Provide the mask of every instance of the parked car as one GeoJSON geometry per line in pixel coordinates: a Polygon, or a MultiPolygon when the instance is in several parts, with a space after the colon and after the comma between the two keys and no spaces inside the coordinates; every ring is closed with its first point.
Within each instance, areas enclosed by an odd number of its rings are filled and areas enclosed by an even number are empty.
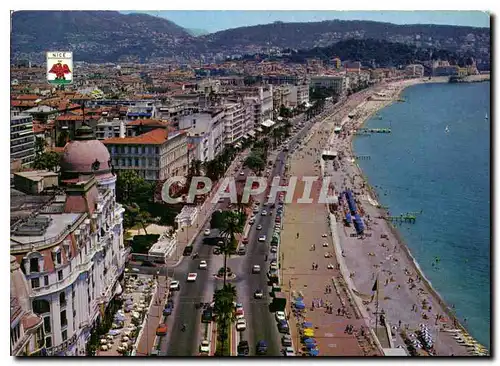
{"type": "Polygon", "coordinates": [[[213,319],[213,314],[211,310],[209,309],[207,309],[202,312],[201,321],[203,323],[210,323],[213,319]]]}
{"type": "Polygon", "coordinates": [[[289,334],[289,326],[286,320],[283,320],[278,322],[278,331],[281,333],[289,334]]]}
{"type": "Polygon", "coordinates": [[[246,355],[248,355],[249,351],[249,346],[248,341],[244,340],[243,340],[241,341],[240,341],[237,347],[237,351],[239,356],[246,355]]]}
{"type": "Polygon", "coordinates": [[[283,346],[287,347],[292,345],[292,337],[289,335],[283,335],[281,339],[281,342],[283,346]]]}
{"type": "Polygon", "coordinates": [[[164,315],[167,316],[171,315],[171,314],[173,310],[173,303],[171,302],[167,302],[167,304],[166,304],[164,309],[163,312],[164,315]]]}
{"type": "Polygon", "coordinates": [[[206,236],[210,235],[211,231],[211,230],[207,228],[207,229],[204,230],[204,235],[206,236]]]}
{"type": "Polygon", "coordinates": [[[167,333],[167,325],[163,323],[161,325],[160,323],[156,330],[156,335],[159,336],[165,336],[167,333]]]}
{"type": "Polygon", "coordinates": [[[210,351],[210,345],[208,340],[203,340],[201,343],[199,349],[201,354],[202,353],[209,353],[210,351]]]}
{"type": "Polygon", "coordinates": [[[293,347],[290,346],[285,348],[282,351],[284,356],[292,357],[296,356],[295,352],[293,348],[293,347]]]}
{"type": "Polygon", "coordinates": [[[277,311],[275,314],[276,321],[279,322],[285,320],[286,320],[286,316],[284,312],[285,311],[277,311]]]}
{"type": "Polygon", "coordinates": [[[246,328],[246,320],[243,318],[239,319],[238,319],[236,323],[236,330],[239,331],[244,331],[246,328]]]}

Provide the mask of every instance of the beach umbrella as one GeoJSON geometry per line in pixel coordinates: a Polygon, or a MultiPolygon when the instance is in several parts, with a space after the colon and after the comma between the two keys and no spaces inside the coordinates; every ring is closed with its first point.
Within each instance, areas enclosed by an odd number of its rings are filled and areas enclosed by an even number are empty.
{"type": "Polygon", "coordinates": [[[303,322],[302,326],[305,328],[312,328],[313,324],[312,326],[312,322],[303,322]]]}
{"type": "Polygon", "coordinates": [[[301,303],[296,303],[295,306],[297,309],[305,309],[305,305],[302,301],[301,303]]]}
{"type": "Polygon", "coordinates": [[[304,331],[304,335],[308,337],[313,337],[314,335],[314,331],[310,330],[306,331],[304,331]]]}
{"type": "Polygon", "coordinates": [[[313,349],[309,351],[310,355],[315,357],[318,356],[319,356],[319,350],[317,349],[313,349]]]}
{"type": "Polygon", "coordinates": [[[307,338],[302,341],[306,344],[311,344],[316,343],[315,339],[311,338],[307,338]]]}

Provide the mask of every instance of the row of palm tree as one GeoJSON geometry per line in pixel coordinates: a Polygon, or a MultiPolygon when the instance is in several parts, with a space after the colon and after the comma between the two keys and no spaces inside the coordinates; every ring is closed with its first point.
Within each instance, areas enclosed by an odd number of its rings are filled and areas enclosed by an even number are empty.
{"type": "Polygon", "coordinates": [[[216,315],[219,335],[218,337],[219,345],[216,352],[216,356],[224,356],[230,349],[225,349],[226,341],[229,334],[228,330],[230,325],[234,320],[234,303],[237,298],[237,292],[235,287],[230,284],[224,284],[222,288],[215,291],[214,296],[214,311],[216,315]]]}

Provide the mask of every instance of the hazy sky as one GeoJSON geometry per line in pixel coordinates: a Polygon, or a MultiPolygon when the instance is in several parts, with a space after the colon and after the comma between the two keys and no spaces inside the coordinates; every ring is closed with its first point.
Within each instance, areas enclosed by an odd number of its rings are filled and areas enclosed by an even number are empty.
{"type": "Polygon", "coordinates": [[[294,22],[310,22],[337,19],[346,20],[369,20],[387,22],[398,24],[438,24],[483,27],[489,27],[489,14],[478,11],[243,11],[124,11],[122,13],[141,12],[166,18],[183,27],[201,29],[211,32],[243,26],[271,23],[275,21],[294,22]]]}

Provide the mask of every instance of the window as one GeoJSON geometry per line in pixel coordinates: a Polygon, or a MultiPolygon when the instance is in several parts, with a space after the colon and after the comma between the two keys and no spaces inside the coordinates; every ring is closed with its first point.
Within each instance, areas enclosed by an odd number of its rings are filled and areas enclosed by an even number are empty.
{"type": "Polygon", "coordinates": [[[63,327],[67,326],[67,321],[66,310],[62,310],[64,311],[61,311],[60,315],[61,327],[63,327]]]}
{"type": "Polygon", "coordinates": [[[59,296],[60,307],[62,307],[66,306],[66,297],[64,292],[61,292],[59,296]]]}
{"type": "Polygon", "coordinates": [[[52,346],[52,339],[50,335],[49,337],[47,337],[45,338],[45,342],[46,348],[51,348],[52,346]]]}
{"type": "Polygon", "coordinates": [[[43,317],[44,329],[46,333],[51,333],[51,317],[49,316],[43,317]]]}
{"type": "Polygon", "coordinates": [[[32,289],[35,289],[40,287],[40,279],[38,278],[32,278],[31,281],[31,285],[32,289]]]}
{"type": "Polygon", "coordinates": [[[67,340],[67,330],[63,330],[62,333],[62,340],[63,342],[67,340]]]}
{"type": "Polygon", "coordinates": [[[56,262],[57,264],[61,264],[62,262],[62,260],[61,251],[57,251],[56,254],[56,262]]]}
{"type": "Polygon", "coordinates": [[[46,276],[44,276],[44,286],[48,286],[49,284],[49,278],[46,274],[46,276]]]}
{"type": "Polygon", "coordinates": [[[62,281],[63,279],[63,272],[64,271],[60,270],[56,273],[58,273],[58,281],[62,281]]]}
{"type": "Polygon", "coordinates": [[[11,341],[14,346],[20,338],[20,325],[19,323],[12,329],[11,330],[11,341]]]}
{"type": "Polygon", "coordinates": [[[30,273],[35,272],[39,272],[39,259],[37,258],[30,258],[30,273]]]}
{"type": "Polygon", "coordinates": [[[50,311],[50,303],[46,300],[35,300],[32,302],[33,312],[39,315],[42,314],[51,312],[50,311]]]}

